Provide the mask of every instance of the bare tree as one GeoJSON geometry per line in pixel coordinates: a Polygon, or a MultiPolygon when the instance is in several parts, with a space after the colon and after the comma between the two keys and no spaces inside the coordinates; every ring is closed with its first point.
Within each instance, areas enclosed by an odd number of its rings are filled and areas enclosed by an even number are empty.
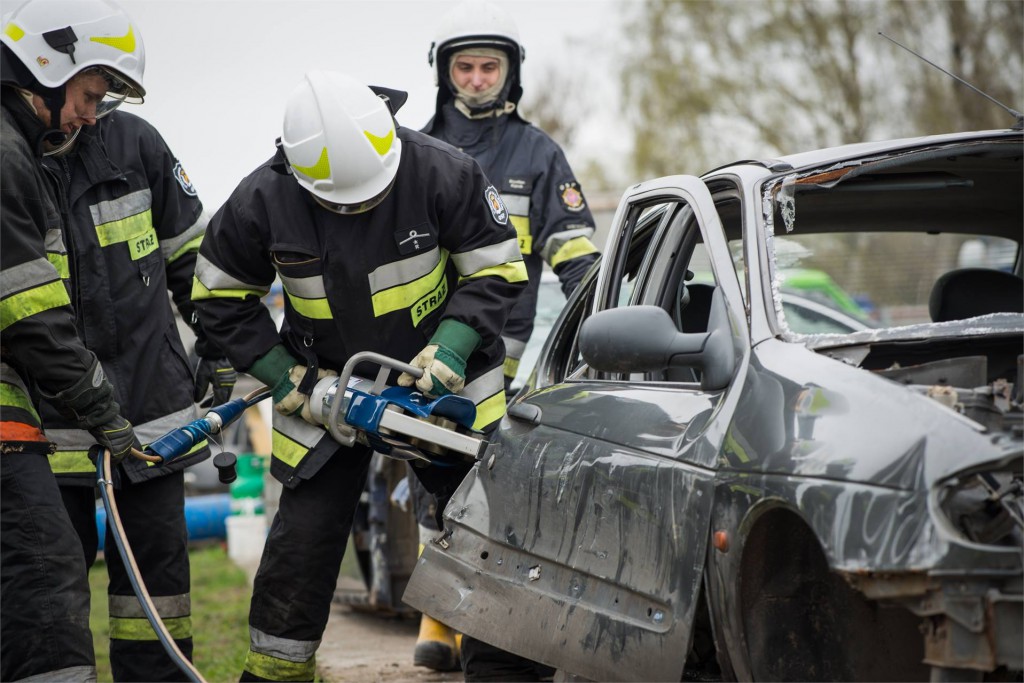
{"type": "Polygon", "coordinates": [[[623,56],[621,76],[627,115],[634,129],[634,167],[643,176],[682,172],[697,173],[739,157],[767,157],[803,149],[881,138],[976,128],[1006,127],[1014,122],[1006,112],[879,36],[881,30],[1011,106],[1021,101],[1024,24],[1024,4],[1016,0],[789,0],[744,1],[648,0],[637,8],[625,29],[632,52],[623,56]]]}

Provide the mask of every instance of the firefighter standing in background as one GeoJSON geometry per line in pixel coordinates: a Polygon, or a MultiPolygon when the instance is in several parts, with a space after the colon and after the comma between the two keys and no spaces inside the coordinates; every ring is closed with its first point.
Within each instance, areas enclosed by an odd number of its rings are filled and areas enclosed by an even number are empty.
{"type": "MultiPolygon", "coordinates": [[[[70,211],[64,235],[77,328],[87,347],[97,355],[121,405],[143,445],[200,416],[196,405],[212,382],[214,405],[228,401],[237,375],[195,322],[190,293],[197,255],[208,217],[188,176],[157,130],[142,118],[117,110],[82,132],[65,151],[45,158],[45,165],[61,180],[70,211]],[[181,339],[168,292],[197,335],[198,383],[194,390],[192,368],[181,339]]],[[[193,650],[190,602],[190,571],[184,503],[184,469],[210,457],[205,439],[184,456],[160,467],[131,457],[114,470],[118,507],[138,568],[159,613],[182,653],[191,660],[193,650]]],[[[181,672],[165,651],[141,609],[119,553],[107,553],[110,664],[115,681],[180,681],[181,672]]],[[[87,567],[96,559],[98,540],[95,518],[95,467],[87,456],[91,436],[61,417],[55,406],[44,403],[39,412],[58,450],[49,457],[66,506],[84,547],[87,567]]],[[[107,526],[105,548],[115,548],[111,528],[107,526]]]]}
{"type": "Polygon", "coordinates": [[[565,295],[570,295],[599,254],[590,239],[594,232],[594,221],[578,182],[560,147],[542,130],[522,119],[516,107],[523,93],[519,73],[526,52],[519,41],[518,30],[512,18],[499,7],[485,2],[463,2],[444,17],[428,56],[438,85],[435,115],[422,131],[451,144],[473,157],[501,194],[516,232],[529,276],[528,287],[516,304],[502,333],[506,348],[504,371],[507,390],[516,374],[521,356],[533,330],[539,284],[543,267],[546,263],[558,277],[565,295]]]}
{"type": "MultiPolygon", "coordinates": [[[[316,654],[327,620],[343,554],[372,453],[368,446],[340,447],[309,414],[309,394],[318,379],[340,371],[351,354],[372,350],[424,369],[416,388],[429,394],[462,393],[477,404],[476,428],[486,430],[504,415],[501,328],[528,278],[506,208],[475,162],[452,147],[394,123],[393,112],[404,102],[405,93],[376,89],[390,104],[350,77],[330,72],[310,72],[288,99],[278,154],[243,180],[211,221],[201,248],[193,295],[202,326],[236,366],[273,388],[272,473],[284,486],[255,580],[249,619],[251,641],[242,680],[313,680],[316,654]],[[267,293],[278,275],[285,290],[285,321],[279,334],[260,298],[267,293]]],[[[416,469],[430,490],[444,499],[455,489],[469,466],[416,469]]],[[[356,374],[373,376],[377,368],[356,367],[356,374]]],[[[413,379],[404,374],[392,380],[409,387],[413,379]]]]}
{"type": "Polygon", "coordinates": [[[112,388],[96,358],[77,337],[67,281],[68,267],[62,234],[65,203],[56,180],[41,166],[41,155],[57,151],[84,126],[94,125],[99,114],[126,99],[143,97],[141,51],[123,49],[132,25],[119,9],[103,0],[82,0],[72,3],[27,3],[5,18],[0,48],[2,131],[0,138],[0,234],[3,246],[0,256],[0,468],[0,680],[95,680],[95,661],[89,623],[89,589],[81,549],[46,458],[55,448],[42,431],[37,407],[44,396],[119,461],[138,443],[130,423],[122,416],[112,388]]]}
{"type": "MultiPolygon", "coordinates": [[[[564,295],[570,295],[599,254],[590,240],[595,224],[579,185],[560,147],[543,131],[522,119],[516,107],[523,92],[519,73],[525,55],[514,20],[500,8],[487,2],[469,1],[456,6],[442,20],[428,57],[438,86],[435,115],[422,131],[451,144],[473,157],[500,192],[514,226],[529,276],[529,285],[512,310],[502,335],[506,348],[504,379],[507,392],[517,373],[521,357],[533,330],[539,286],[544,263],[559,277],[564,295]]],[[[458,649],[453,631],[423,614],[413,663],[440,671],[458,668],[458,649]]],[[[436,534],[434,501],[412,480],[413,495],[421,539],[436,534]]]]}

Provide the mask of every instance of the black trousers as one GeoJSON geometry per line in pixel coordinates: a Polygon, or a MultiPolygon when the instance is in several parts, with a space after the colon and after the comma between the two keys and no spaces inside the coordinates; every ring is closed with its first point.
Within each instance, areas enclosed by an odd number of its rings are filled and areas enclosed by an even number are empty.
{"type": "Polygon", "coordinates": [[[95,678],[95,662],[89,622],[90,602],[86,569],[76,536],[60,497],[57,484],[45,454],[21,452],[0,454],[0,626],[0,680],[8,681],[49,673],[53,678],[71,681],[95,678]]]}
{"type": "MultiPolygon", "coordinates": [[[[183,655],[191,660],[193,650],[187,525],[184,514],[184,473],[179,471],[137,484],[120,477],[121,486],[115,490],[114,496],[126,535],[144,582],[161,617],[183,655]]],[[[187,681],[187,677],[168,656],[148,621],[135,595],[113,537],[112,526],[108,521],[104,543],[108,580],[108,602],[110,614],[110,659],[114,681],[187,681]]],[[[91,566],[96,559],[98,538],[95,520],[96,510],[95,489],[81,486],[61,486],[61,495],[80,539],[86,565],[91,566]]]]}
{"type": "Polygon", "coordinates": [[[331,604],[354,515],[366,479],[372,451],[369,447],[358,446],[353,448],[340,448],[313,477],[293,489],[284,488],[280,497],[278,511],[272,523],[254,582],[249,618],[251,642],[249,655],[241,680],[312,680],[315,673],[315,653],[329,618],[331,604]]]}

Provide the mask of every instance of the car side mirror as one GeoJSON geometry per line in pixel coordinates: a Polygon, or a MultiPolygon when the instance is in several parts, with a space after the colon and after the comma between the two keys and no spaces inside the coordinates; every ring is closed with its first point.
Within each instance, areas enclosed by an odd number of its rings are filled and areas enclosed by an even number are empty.
{"type": "Polygon", "coordinates": [[[602,311],[588,317],[581,326],[579,348],[584,360],[593,368],[603,372],[627,373],[657,372],[676,367],[692,367],[701,370],[701,387],[705,390],[719,390],[727,387],[734,371],[736,357],[725,304],[720,291],[715,290],[707,332],[695,333],[680,333],[666,310],[656,306],[629,306],[602,311]]]}

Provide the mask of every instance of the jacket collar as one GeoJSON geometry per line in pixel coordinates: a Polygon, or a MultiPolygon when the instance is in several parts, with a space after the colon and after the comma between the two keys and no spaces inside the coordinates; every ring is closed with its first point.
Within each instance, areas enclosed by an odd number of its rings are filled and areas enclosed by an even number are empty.
{"type": "Polygon", "coordinates": [[[31,109],[29,105],[13,87],[3,86],[0,90],[0,104],[8,112],[17,128],[28,142],[37,158],[42,156],[41,138],[46,128],[31,109]]]}

